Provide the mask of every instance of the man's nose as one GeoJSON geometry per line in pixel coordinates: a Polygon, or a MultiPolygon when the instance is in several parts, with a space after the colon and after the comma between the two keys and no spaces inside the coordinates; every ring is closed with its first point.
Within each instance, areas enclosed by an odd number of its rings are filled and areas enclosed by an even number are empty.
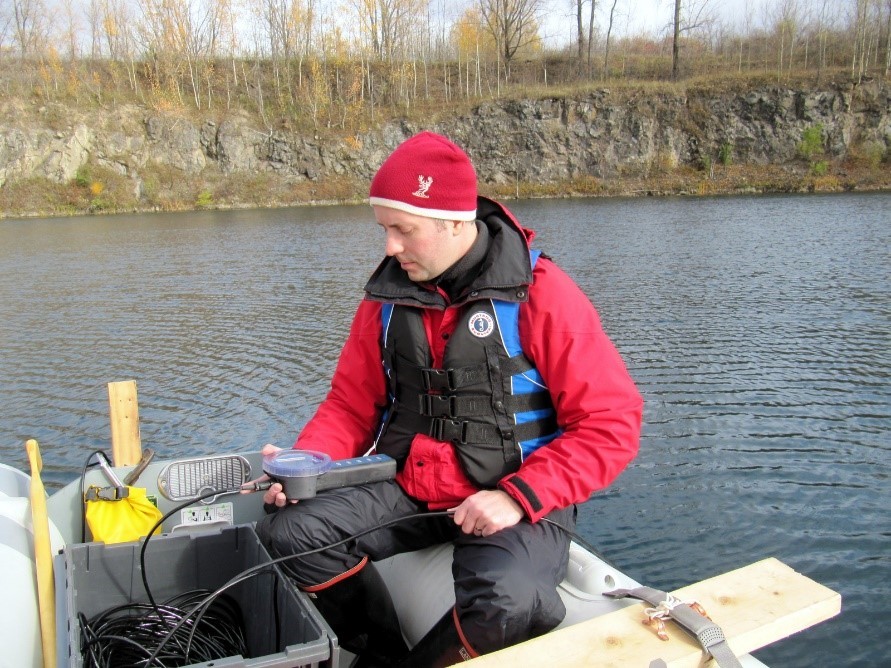
{"type": "Polygon", "coordinates": [[[386,256],[392,257],[402,252],[403,246],[398,238],[394,235],[388,233],[386,244],[386,256]]]}

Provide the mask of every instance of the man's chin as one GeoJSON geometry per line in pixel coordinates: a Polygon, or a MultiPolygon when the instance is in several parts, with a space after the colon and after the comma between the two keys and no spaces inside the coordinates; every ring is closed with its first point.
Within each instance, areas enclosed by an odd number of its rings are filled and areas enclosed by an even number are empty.
{"type": "Polygon", "coordinates": [[[427,272],[421,267],[414,263],[408,263],[404,265],[401,265],[403,270],[407,275],[410,280],[417,282],[427,280],[427,272]]]}

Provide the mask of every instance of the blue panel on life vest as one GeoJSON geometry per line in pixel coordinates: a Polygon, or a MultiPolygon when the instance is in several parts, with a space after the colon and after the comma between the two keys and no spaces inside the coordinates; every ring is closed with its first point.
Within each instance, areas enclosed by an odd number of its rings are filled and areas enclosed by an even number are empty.
{"type": "Polygon", "coordinates": [[[392,316],[394,307],[394,304],[390,303],[383,303],[381,313],[382,335],[383,342],[386,346],[388,331],[392,316]]]}

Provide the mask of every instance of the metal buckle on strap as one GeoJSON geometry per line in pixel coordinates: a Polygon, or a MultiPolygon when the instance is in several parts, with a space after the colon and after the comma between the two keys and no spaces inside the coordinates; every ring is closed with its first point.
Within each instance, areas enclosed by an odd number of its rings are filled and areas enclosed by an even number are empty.
{"type": "Polygon", "coordinates": [[[426,394],[419,396],[419,411],[421,415],[433,417],[448,417],[453,418],[457,416],[456,403],[456,398],[452,395],[436,395],[426,394]]]}
{"type": "Polygon", "coordinates": [[[90,486],[84,495],[85,501],[94,501],[98,500],[115,501],[121,500],[129,496],[129,488],[122,486],[108,487],[100,488],[96,486],[90,486]]]}
{"type": "Polygon", "coordinates": [[[466,444],[468,422],[457,420],[441,418],[433,418],[431,422],[428,434],[434,439],[442,441],[449,441],[462,444],[466,444]]]}
{"type": "Polygon", "coordinates": [[[421,371],[425,391],[436,390],[445,390],[452,391],[456,390],[453,369],[446,369],[424,368],[421,371]]]}
{"type": "Polygon", "coordinates": [[[721,627],[713,623],[712,624],[702,629],[696,633],[697,638],[702,646],[707,650],[709,650],[718,644],[726,642],[726,638],[721,627]]]}

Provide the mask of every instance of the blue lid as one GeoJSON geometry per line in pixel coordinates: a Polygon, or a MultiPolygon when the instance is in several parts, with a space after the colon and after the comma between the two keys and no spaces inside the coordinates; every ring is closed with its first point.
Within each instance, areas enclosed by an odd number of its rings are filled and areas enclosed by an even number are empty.
{"type": "Polygon", "coordinates": [[[327,454],[315,451],[289,449],[291,450],[281,450],[263,457],[263,469],[268,475],[281,478],[294,477],[307,477],[321,474],[327,471],[332,465],[331,457],[327,454]]]}

